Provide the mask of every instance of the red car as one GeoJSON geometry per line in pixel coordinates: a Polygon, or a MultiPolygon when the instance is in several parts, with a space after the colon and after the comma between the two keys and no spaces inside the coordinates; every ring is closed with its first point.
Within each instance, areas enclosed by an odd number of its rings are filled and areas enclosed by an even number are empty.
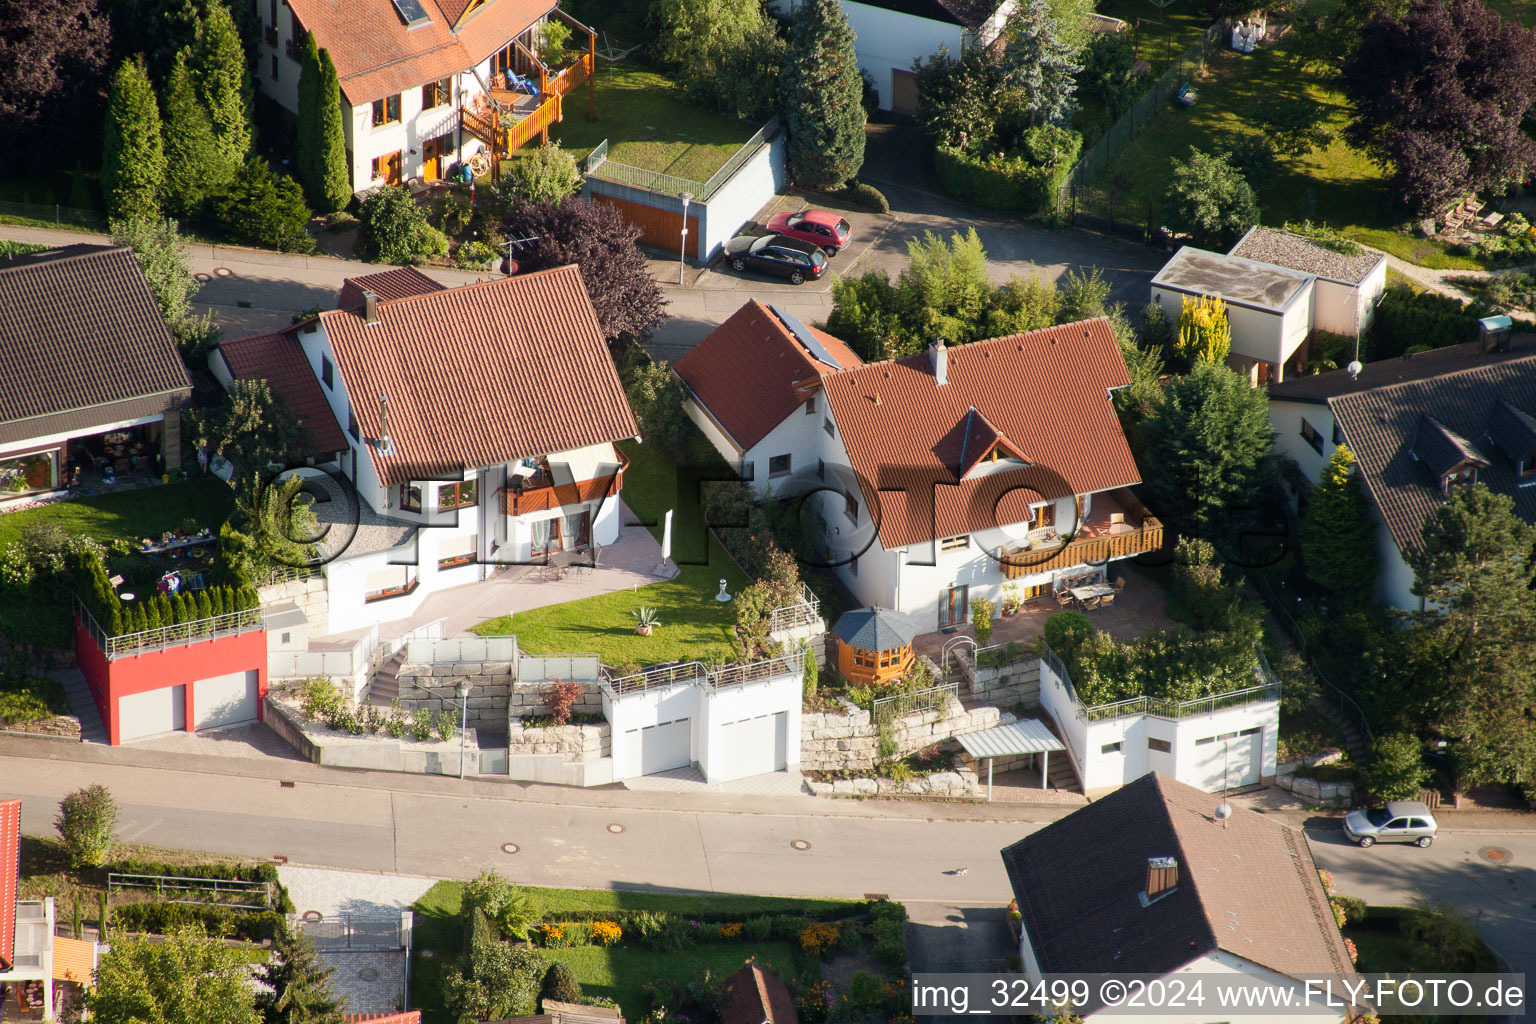
{"type": "Polygon", "coordinates": [[[784,235],[816,245],[829,257],[834,256],[849,243],[851,235],[851,226],[847,220],[826,211],[810,209],[804,211],[780,213],[774,216],[768,224],[768,231],[784,235]]]}

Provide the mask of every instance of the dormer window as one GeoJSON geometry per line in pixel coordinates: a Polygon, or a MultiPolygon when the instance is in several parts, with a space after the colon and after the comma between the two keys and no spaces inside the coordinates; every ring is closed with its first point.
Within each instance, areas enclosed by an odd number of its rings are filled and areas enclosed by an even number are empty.
{"type": "Polygon", "coordinates": [[[1447,493],[1456,488],[1470,487],[1476,483],[1476,467],[1468,466],[1453,471],[1445,475],[1442,479],[1442,490],[1447,493]]]}

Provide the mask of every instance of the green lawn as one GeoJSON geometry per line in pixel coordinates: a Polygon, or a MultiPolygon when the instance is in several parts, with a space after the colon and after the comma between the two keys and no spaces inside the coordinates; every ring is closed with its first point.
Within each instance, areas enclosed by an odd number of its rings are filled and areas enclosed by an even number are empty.
{"type": "Polygon", "coordinates": [[[1154,79],[1178,59],[1182,52],[1195,42],[1214,20],[1198,0],[1173,0],[1161,11],[1147,0],[1104,0],[1096,6],[1098,13],[1126,21],[1133,33],[1136,55],[1151,64],[1154,79]]]}
{"type": "MultiPolygon", "coordinates": [[[[640,985],[655,977],[688,982],[708,967],[717,973],[735,969],[751,953],[785,967],[796,962],[797,953],[788,943],[770,942],[758,947],[727,945],[694,948],[685,953],[662,954],[627,946],[605,950],[590,946],[544,952],[569,964],[583,985],[592,985],[591,995],[607,995],[621,1002],[626,1020],[640,1019],[640,985]]],[[[844,907],[852,914],[860,906],[854,903],[740,895],[658,893],[617,890],[528,889],[539,916],[554,917],[563,912],[613,909],[667,911],[679,914],[704,913],[739,913],[742,917],[772,913],[793,913],[813,908],[844,907]]],[[[443,968],[463,950],[462,899],[463,881],[440,881],[415,904],[414,955],[412,970],[412,1006],[423,1010],[425,1024],[447,1024],[448,1018],[440,1007],[440,987],[443,968]],[[420,956],[423,948],[434,951],[431,959],[420,956]]]]}
{"type": "MultiPolygon", "coordinates": [[[[1252,115],[1264,97],[1305,89],[1319,104],[1329,124],[1338,131],[1348,119],[1348,106],[1342,95],[1296,67],[1281,45],[1244,56],[1229,50],[1218,51],[1207,64],[1208,76],[1197,81],[1198,101],[1189,109],[1172,104],[1151,128],[1140,133],[1100,174],[1098,185],[1119,181],[1133,203],[1160,206],[1170,176],[1172,159],[1186,157],[1192,145],[1207,151],[1228,149],[1246,137],[1262,134],[1252,115]]],[[[1388,188],[1382,170],[1338,138],[1328,147],[1303,157],[1282,157],[1275,180],[1258,194],[1263,222],[1274,225],[1307,219],[1331,225],[1345,235],[1418,264],[1437,269],[1477,269],[1477,261],[1450,255],[1443,244],[1410,236],[1388,220],[1388,188]]]]}
{"type": "Polygon", "coordinates": [[[1528,28],[1536,26],[1536,0],[1485,0],[1487,6],[1501,14],[1504,18],[1516,21],[1528,28]]]}
{"type": "Polygon", "coordinates": [[[567,98],[564,120],[550,135],[581,160],[604,138],[609,142],[608,159],[698,182],[707,181],[761,126],[719,116],[685,102],[679,88],[668,78],[631,61],[609,63],[599,60],[597,70],[596,121],[587,120],[584,88],[567,98]]]}
{"type": "Polygon", "coordinates": [[[623,441],[619,446],[630,461],[622,497],[659,540],[662,536],[665,511],[673,508],[673,559],[682,570],[675,580],[647,585],[637,591],[621,591],[488,620],[472,630],[482,634],[516,633],[520,647],[532,653],[597,653],[605,664],[620,665],[630,662],[644,665],[677,660],[727,660],[733,657],[734,605],[713,600],[723,576],[732,594],[750,582],[705,528],[696,479],[656,449],[623,441]],[[644,604],[658,609],[660,625],[649,638],[635,635],[632,611],[644,604]]]}

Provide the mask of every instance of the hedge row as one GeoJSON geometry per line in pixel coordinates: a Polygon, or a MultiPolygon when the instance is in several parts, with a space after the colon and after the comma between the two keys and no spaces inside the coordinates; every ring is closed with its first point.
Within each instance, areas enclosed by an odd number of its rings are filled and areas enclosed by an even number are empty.
{"type": "Polygon", "coordinates": [[[264,882],[273,884],[277,904],[271,909],[280,914],[295,913],[295,907],[280,880],[277,867],[270,863],[243,865],[235,863],[221,863],[186,865],[174,864],[145,859],[125,858],[107,865],[104,871],[125,874],[155,875],[203,879],[225,879],[252,882],[264,882]]]}
{"type": "Polygon", "coordinates": [[[940,145],[935,147],[934,161],[936,177],[940,190],[949,196],[985,207],[1025,216],[1050,213],[1054,210],[1056,193],[1064,183],[1074,163],[1072,159],[1059,160],[1054,167],[1037,166],[1021,155],[992,154],[985,157],[978,157],[955,148],[940,145]]]}
{"type": "MultiPolygon", "coordinates": [[[[686,913],[686,919],[703,923],[723,923],[740,922],[757,917],[811,921],[832,921],[846,919],[870,912],[883,901],[870,901],[851,904],[837,902],[827,909],[809,906],[785,913],[773,913],[760,910],[729,912],[703,911],[686,913]]],[[[571,910],[548,914],[543,920],[547,922],[592,922],[600,920],[616,921],[622,924],[640,919],[668,915],[665,911],[626,909],[607,910],[571,910]]]]}
{"type": "Polygon", "coordinates": [[[275,939],[286,926],[286,918],[281,914],[271,911],[240,911],[216,905],[162,902],[143,902],[120,905],[110,911],[111,926],[132,932],[163,934],[194,925],[201,926],[209,935],[256,942],[275,939]]]}

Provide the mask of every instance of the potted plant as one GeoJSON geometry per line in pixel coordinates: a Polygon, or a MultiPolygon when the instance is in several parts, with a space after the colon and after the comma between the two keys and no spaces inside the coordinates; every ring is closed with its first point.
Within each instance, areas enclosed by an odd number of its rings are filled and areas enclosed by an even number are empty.
{"type": "Polygon", "coordinates": [[[1001,612],[1004,617],[1012,617],[1019,609],[1021,605],[1017,583],[1009,582],[1001,587],[1002,597],[1001,612]]]}
{"type": "Polygon", "coordinates": [[[654,629],[659,623],[657,612],[655,608],[650,606],[643,606],[631,613],[637,621],[636,633],[641,636],[651,636],[654,629]]]}

